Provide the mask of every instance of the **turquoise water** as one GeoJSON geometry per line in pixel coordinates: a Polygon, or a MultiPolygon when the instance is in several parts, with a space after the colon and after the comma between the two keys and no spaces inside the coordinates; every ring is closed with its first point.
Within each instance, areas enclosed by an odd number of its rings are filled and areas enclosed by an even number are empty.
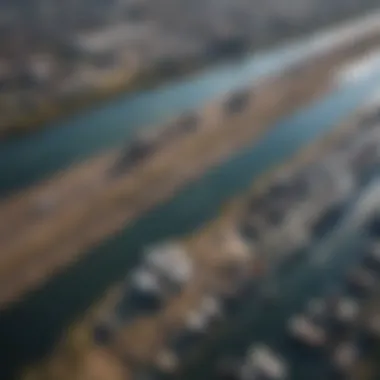
{"type": "Polygon", "coordinates": [[[361,103],[380,83],[380,76],[374,75],[354,85],[350,84],[341,87],[328,96],[280,122],[257,143],[240,152],[227,162],[211,170],[199,180],[186,188],[165,204],[153,210],[117,236],[95,249],[81,261],[54,279],[45,287],[29,296],[22,302],[0,315],[0,341],[9,343],[7,349],[0,353],[13,370],[21,364],[40,356],[55,342],[65,327],[77,317],[113,283],[123,277],[127,270],[137,262],[141,247],[148,243],[174,236],[181,235],[199,226],[219,213],[220,208],[228,199],[245,190],[252,180],[270,168],[280,163],[306,144],[325,133],[345,115],[361,103]]]}

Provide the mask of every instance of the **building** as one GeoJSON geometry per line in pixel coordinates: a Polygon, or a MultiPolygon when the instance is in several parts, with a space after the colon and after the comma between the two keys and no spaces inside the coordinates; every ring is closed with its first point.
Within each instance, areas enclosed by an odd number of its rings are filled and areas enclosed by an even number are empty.
{"type": "Polygon", "coordinates": [[[245,361],[242,367],[242,380],[260,379],[277,380],[284,380],[288,378],[288,370],[287,365],[284,360],[270,349],[270,348],[263,345],[254,345],[249,351],[245,361]]]}
{"type": "Polygon", "coordinates": [[[188,283],[193,275],[194,268],[193,263],[184,246],[178,242],[169,241],[147,249],[145,255],[143,265],[150,271],[159,277],[162,284],[172,290],[176,289],[180,290],[184,285],[188,283]]]}

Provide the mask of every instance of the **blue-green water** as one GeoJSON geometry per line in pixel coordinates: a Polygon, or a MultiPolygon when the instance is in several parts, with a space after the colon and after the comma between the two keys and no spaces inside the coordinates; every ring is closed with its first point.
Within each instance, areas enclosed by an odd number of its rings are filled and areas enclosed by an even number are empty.
{"type": "MultiPolygon", "coordinates": [[[[120,279],[137,262],[141,247],[145,244],[170,237],[182,235],[198,227],[215,216],[226,201],[242,191],[258,176],[287,158],[303,146],[330,129],[344,115],[351,111],[371,92],[380,84],[380,78],[374,77],[370,79],[362,79],[355,85],[348,85],[338,89],[324,99],[281,121],[257,143],[240,152],[227,162],[211,170],[200,179],[186,188],[165,204],[153,210],[124,231],[95,249],[82,260],[52,280],[47,285],[0,315],[0,366],[13,371],[22,364],[41,356],[56,342],[62,331],[105,291],[110,285],[120,279]]],[[[52,124],[40,132],[17,139],[0,143],[0,197],[14,190],[35,182],[79,160],[118,144],[146,125],[161,123],[184,111],[198,107],[206,101],[277,71],[289,64],[313,53],[318,48],[307,40],[284,45],[278,49],[256,54],[240,61],[212,68],[192,77],[148,91],[122,96],[108,103],[52,124]]]]}
{"type": "Polygon", "coordinates": [[[196,108],[219,95],[246,85],[264,76],[278,71],[287,65],[311,54],[317,50],[319,45],[325,45],[325,38],[318,43],[311,44],[308,39],[286,44],[279,48],[255,54],[244,59],[207,70],[178,82],[172,83],[153,90],[122,96],[105,104],[58,122],[47,125],[45,130],[13,140],[0,142],[0,197],[8,194],[13,190],[29,185],[75,162],[106,149],[118,145],[144,126],[162,123],[187,110],[196,108]]]}
{"type": "Polygon", "coordinates": [[[6,348],[0,353],[5,363],[14,368],[25,362],[40,356],[55,342],[64,328],[77,317],[114,282],[122,278],[126,271],[136,263],[141,247],[145,244],[172,236],[178,236],[196,228],[217,214],[222,204],[245,189],[257,176],[286,159],[304,145],[327,132],[342,117],[352,110],[380,85],[380,76],[374,76],[354,85],[350,84],[338,89],[324,99],[315,103],[280,122],[257,143],[234,156],[231,160],[211,170],[198,181],[189,186],[165,204],[156,208],[120,234],[92,251],[87,257],[51,281],[47,286],[31,295],[26,300],[0,315],[0,340],[6,348]]]}

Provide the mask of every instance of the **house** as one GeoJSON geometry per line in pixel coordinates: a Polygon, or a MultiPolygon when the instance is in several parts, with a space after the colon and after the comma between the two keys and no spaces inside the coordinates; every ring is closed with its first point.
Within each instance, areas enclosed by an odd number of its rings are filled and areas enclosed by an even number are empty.
{"type": "Polygon", "coordinates": [[[184,285],[188,283],[193,275],[193,263],[182,243],[169,241],[147,249],[144,258],[144,266],[149,271],[157,276],[162,287],[169,293],[180,291],[184,285]]]}

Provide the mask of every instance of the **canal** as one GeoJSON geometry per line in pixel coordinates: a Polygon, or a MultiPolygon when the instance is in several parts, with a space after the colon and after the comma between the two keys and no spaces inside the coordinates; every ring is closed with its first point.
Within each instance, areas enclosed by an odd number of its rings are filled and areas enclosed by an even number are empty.
{"type": "MultiPolygon", "coordinates": [[[[102,295],[108,287],[123,277],[128,269],[135,265],[142,247],[146,244],[173,236],[179,236],[193,230],[217,215],[222,205],[229,199],[244,191],[255,178],[287,159],[300,148],[326,133],[342,118],[363,102],[380,84],[379,72],[374,72],[368,77],[361,77],[354,83],[344,83],[329,95],[281,121],[259,141],[212,170],[175,196],[167,203],[156,208],[118,235],[100,245],[80,261],[52,280],[44,288],[30,294],[26,299],[0,314],[0,354],[8,375],[21,366],[46,354],[68,326],[102,295]]],[[[198,106],[206,100],[224,92],[244,85],[247,81],[275,71],[316,46],[303,42],[258,55],[252,59],[217,68],[214,72],[206,72],[185,82],[172,85],[146,93],[129,96],[116,100],[103,107],[69,119],[32,136],[3,143],[0,149],[1,190],[3,194],[24,185],[29,184],[75,161],[113,145],[143,125],[168,118],[174,113],[198,106]]]]}
{"type": "Polygon", "coordinates": [[[128,269],[135,265],[142,247],[146,244],[173,236],[179,236],[198,227],[217,215],[222,205],[229,199],[245,190],[254,179],[289,157],[304,145],[311,142],[330,130],[343,117],[349,113],[380,86],[380,73],[378,72],[355,83],[345,83],[330,95],[281,121],[257,143],[240,152],[227,162],[211,170],[197,182],[192,184],[175,196],[167,203],[156,208],[120,234],[95,249],[82,260],[52,280],[43,288],[30,295],[20,303],[3,312],[0,317],[0,340],[3,344],[1,355],[10,370],[39,357],[48,351],[57,340],[64,329],[86,310],[109,286],[123,277],[128,269]]]}
{"type": "Polygon", "coordinates": [[[312,35],[283,44],[277,48],[259,52],[236,61],[213,67],[179,81],[158,87],[153,90],[124,95],[98,107],[83,112],[60,121],[49,124],[46,128],[35,133],[18,138],[0,142],[0,199],[13,191],[34,183],[76,162],[115,146],[131,137],[142,128],[149,125],[159,125],[184,112],[199,107],[225,93],[242,87],[263,77],[275,73],[293,63],[336,45],[351,38],[350,34],[370,29],[373,24],[378,22],[380,12],[376,11],[367,16],[312,35]]]}

